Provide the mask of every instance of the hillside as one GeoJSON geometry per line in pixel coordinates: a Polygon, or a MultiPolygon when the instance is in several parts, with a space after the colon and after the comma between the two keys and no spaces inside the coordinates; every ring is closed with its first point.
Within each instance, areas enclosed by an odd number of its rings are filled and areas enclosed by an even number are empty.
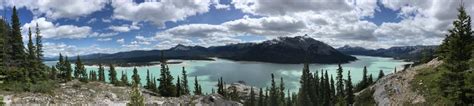
{"type": "Polygon", "coordinates": [[[337,49],[343,53],[351,55],[359,55],[372,56],[387,57],[391,57],[397,59],[401,59],[409,61],[418,61],[422,59],[424,55],[432,56],[436,50],[437,46],[425,46],[421,45],[415,46],[404,46],[392,47],[385,49],[384,48],[378,49],[369,49],[361,47],[353,46],[349,46],[347,45],[339,48],[337,49]]]}
{"type": "Polygon", "coordinates": [[[242,61],[255,61],[277,63],[302,63],[306,62],[315,63],[345,63],[356,60],[356,58],[342,53],[330,46],[322,42],[306,36],[298,36],[294,37],[283,37],[258,43],[245,43],[233,44],[222,46],[205,47],[199,46],[187,46],[179,44],[172,48],[164,50],[154,50],[145,51],[141,50],[125,52],[121,52],[112,54],[92,54],[83,56],[84,60],[89,63],[143,63],[145,64],[149,62],[160,60],[162,51],[167,59],[205,60],[211,60],[210,57],[216,57],[233,60],[242,61]]]}
{"type": "MultiPolygon", "coordinates": [[[[369,92],[373,92],[372,96],[370,96],[374,101],[378,105],[392,105],[423,104],[431,104],[434,102],[429,102],[430,100],[426,96],[420,89],[420,87],[415,85],[422,85],[427,83],[419,80],[420,73],[423,73],[423,70],[432,70],[442,64],[442,62],[435,59],[427,63],[409,68],[405,70],[400,70],[393,74],[389,74],[380,79],[376,83],[369,87],[355,94],[357,95],[364,94],[369,92]]],[[[426,82],[429,83],[435,83],[433,82],[426,82]]]]}

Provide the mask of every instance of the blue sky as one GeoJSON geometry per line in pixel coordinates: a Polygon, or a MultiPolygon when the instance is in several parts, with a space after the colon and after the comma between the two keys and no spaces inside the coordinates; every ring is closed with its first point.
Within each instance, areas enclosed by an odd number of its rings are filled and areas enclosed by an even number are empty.
{"type": "MultiPolygon", "coordinates": [[[[212,46],[246,42],[257,42],[283,36],[300,36],[305,34],[336,47],[347,45],[371,48],[385,48],[393,46],[422,45],[434,45],[439,44],[450,25],[456,14],[456,8],[460,5],[458,0],[447,1],[443,0],[401,0],[397,1],[387,0],[302,0],[298,1],[276,0],[271,1],[265,0],[92,0],[30,0],[26,1],[4,0],[0,2],[0,13],[10,19],[12,6],[17,6],[21,20],[24,36],[28,27],[34,27],[37,22],[43,32],[46,56],[55,56],[60,52],[69,55],[80,55],[94,53],[111,53],[123,51],[136,50],[165,49],[179,44],[190,45],[212,46]]],[[[468,13],[474,13],[473,2],[466,2],[468,13]]]]}

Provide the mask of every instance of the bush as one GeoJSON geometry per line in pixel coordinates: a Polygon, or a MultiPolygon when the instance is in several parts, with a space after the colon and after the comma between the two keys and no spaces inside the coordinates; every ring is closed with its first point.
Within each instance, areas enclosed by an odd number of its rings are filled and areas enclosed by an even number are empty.
{"type": "Polygon", "coordinates": [[[355,97],[355,101],[354,106],[376,106],[376,103],[373,97],[373,95],[375,91],[375,90],[368,88],[370,89],[367,89],[359,94],[359,95],[355,97]]]}
{"type": "Polygon", "coordinates": [[[52,92],[56,87],[57,82],[52,80],[47,80],[43,81],[38,81],[36,84],[24,82],[18,81],[5,82],[5,83],[0,85],[0,89],[8,91],[19,92],[26,92],[43,93],[52,93],[52,92]]]}

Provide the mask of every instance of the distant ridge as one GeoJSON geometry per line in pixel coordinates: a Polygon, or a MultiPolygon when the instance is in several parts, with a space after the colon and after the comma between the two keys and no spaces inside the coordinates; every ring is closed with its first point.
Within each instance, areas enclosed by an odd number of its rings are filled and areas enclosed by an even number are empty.
{"type": "MultiPolygon", "coordinates": [[[[259,43],[245,43],[231,44],[223,46],[213,46],[208,48],[200,46],[187,46],[179,44],[169,49],[163,50],[167,59],[203,60],[212,60],[211,57],[216,57],[233,60],[242,61],[253,61],[277,63],[284,63],[295,64],[307,62],[312,63],[323,63],[328,64],[341,63],[345,63],[356,60],[354,56],[347,55],[328,45],[322,42],[306,36],[298,36],[294,37],[281,37],[259,43]]],[[[145,63],[160,60],[160,50],[149,50],[147,51],[141,50],[122,52],[111,54],[96,54],[84,55],[82,59],[90,63],[145,63]]]]}

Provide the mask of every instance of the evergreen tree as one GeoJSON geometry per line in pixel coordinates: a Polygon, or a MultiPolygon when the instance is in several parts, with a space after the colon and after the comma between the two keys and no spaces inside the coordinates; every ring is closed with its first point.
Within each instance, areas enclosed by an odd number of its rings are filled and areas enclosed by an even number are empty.
{"type": "Polygon", "coordinates": [[[97,76],[97,72],[96,71],[92,71],[89,73],[93,73],[91,74],[91,78],[89,78],[93,81],[97,81],[98,80],[97,76]]]}
{"type": "Polygon", "coordinates": [[[380,69],[379,74],[377,80],[380,80],[384,75],[385,77],[385,75],[382,69],[381,71],[380,69]]]}
{"type": "Polygon", "coordinates": [[[28,66],[29,72],[29,73],[28,77],[34,82],[38,81],[41,76],[40,69],[39,71],[38,65],[39,67],[39,63],[36,59],[35,47],[33,43],[32,38],[31,28],[29,28],[28,31],[28,38],[29,38],[27,46],[28,49],[26,50],[28,51],[27,56],[27,60],[29,67],[28,66]]]}
{"type": "Polygon", "coordinates": [[[183,92],[181,85],[180,81],[181,83],[180,78],[178,74],[177,81],[177,85],[176,83],[177,88],[176,91],[177,89],[176,93],[177,91],[176,96],[179,97],[182,95],[182,90],[183,92]]]}
{"type": "Polygon", "coordinates": [[[152,87],[151,88],[152,82],[150,78],[150,74],[148,68],[147,70],[146,83],[145,87],[144,85],[145,88],[150,90],[152,87]]]}
{"type": "Polygon", "coordinates": [[[145,106],[145,102],[144,102],[145,100],[143,96],[140,91],[140,89],[137,84],[136,84],[132,86],[132,91],[130,93],[131,97],[130,95],[130,103],[127,105],[132,106],[145,106]]]}
{"type": "Polygon", "coordinates": [[[255,95],[256,95],[254,91],[253,87],[251,87],[250,92],[250,97],[248,101],[249,101],[248,104],[248,106],[256,106],[256,100],[255,95]]]}
{"type": "Polygon", "coordinates": [[[312,106],[313,104],[311,100],[310,94],[309,91],[311,90],[310,79],[310,74],[309,65],[310,64],[306,63],[304,65],[302,74],[300,78],[300,86],[298,96],[298,102],[302,104],[299,105],[306,106],[312,106]]]}
{"type": "Polygon", "coordinates": [[[99,64],[98,73],[98,80],[101,82],[105,82],[105,70],[103,66],[101,65],[103,64],[99,64]]]}
{"type": "Polygon", "coordinates": [[[367,88],[370,84],[371,86],[374,82],[372,75],[373,74],[370,74],[368,79],[368,83],[367,88]]]}
{"type": "Polygon", "coordinates": [[[196,75],[195,77],[195,82],[194,86],[195,86],[194,94],[197,95],[202,95],[202,89],[200,84],[199,86],[198,80],[196,75]]]}
{"type": "Polygon", "coordinates": [[[56,80],[58,71],[57,70],[54,65],[53,67],[52,65],[51,70],[50,77],[52,80],[56,80]]]}
{"type": "Polygon", "coordinates": [[[0,22],[0,75],[4,75],[8,73],[6,72],[8,67],[7,68],[8,57],[7,53],[9,53],[8,50],[8,45],[7,45],[9,33],[9,27],[7,23],[4,19],[1,19],[0,22]]]}
{"type": "MultiPolygon", "coordinates": [[[[122,86],[128,86],[129,85],[128,76],[127,78],[126,73],[125,75],[123,71],[120,73],[122,74],[121,77],[121,81],[119,85],[122,86]]],[[[138,84],[137,85],[138,87],[138,84]]],[[[135,85],[134,84],[134,86],[135,86],[135,85]]]]}
{"type": "Polygon", "coordinates": [[[291,97],[290,92],[288,89],[287,92],[288,97],[286,97],[286,106],[292,106],[293,103],[291,97]]]}
{"type": "Polygon", "coordinates": [[[165,59],[164,58],[164,54],[162,50],[161,53],[161,63],[160,78],[157,80],[160,81],[158,88],[160,95],[166,97],[171,97],[176,96],[176,86],[172,84],[173,78],[173,76],[171,76],[168,66],[165,59]]]}
{"type": "Polygon", "coordinates": [[[56,66],[56,67],[59,71],[59,78],[63,79],[63,81],[66,77],[66,76],[65,72],[66,74],[65,66],[65,61],[61,53],[60,53],[58,58],[59,58],[57,63],[56,66]]]}
{"type": "Polygon", "coordinates": [[[114,66],[115,65],[109,64],[109,69],[110,67],[109,72],[109,80],[111,84],[118,85],[118,81],[116,75],[117,77],[117,73],[114,66]]]}
{"type": "Polygon", "coordinates": [[[77,78],[81,81],[83,82],[87,82],[87,78],[88,78],[86,69],[79,56],[77,56],[76,63],[75,63],[76,65],[74,73],[75,78],[77,78]]]}
{"type": "Polygon", "coordinates": [[[140,86],[141,83],[140,82],[141,78],[140,80],[140,77],[138,73],[138,69],[137,71],[136,67],[134,67],[133,71],[132,80],[133,78],[133,83],[131,83],[139,86],[140,86]]]}
{"type": "Polygon", "coordinates": [[[261,87],[259,91],[259,95],[258,98],[259,96],[258,101],[258,106],[265,106],[264,103],[264,97],[263,90],[261,87]]]}
{"type": "Polygon", "coordinates": [[[280,83],[279,92],[279,96],[278,96],[280,104],[283,105],[285,104],[285,91],[284,82],[282,77],[280,77],[280,83]]]}
{"type": "Polygon", "coordinates": [[[330,99],[329,102],[330,100],[329,104],[334,104],[336,99],[335,90],[335,85],[334,80],[332,75],[331,74],[330,87],[330,91],[329,89],[330,93],[329,91],[330,97],[329,95],[330,99]]]}
{"type": "Polygon", "coordinates": [[[225,89],[224,86],[225,86],[223,80],[223,79],[221,76],[219,80],[218,78],[218,92],[217,90],[218,94],[219,94],[225,97],[226,95],[225,89]]]}
{"type": "MultiPolygon", "coordinates": [[[[14,66],[18,66],[22,67],[27,65],[25,63],[26,55],[22,38],[21,31],[20,26],[21,28],[20,20],[17,11],[16,7],[13,7],[13,9],[11,19],[11,27],[12,27],[10,36],[9,43],[11,46],[11,50],[9,54],[13,60],[11,64],[14,66]]],[[[23,73],[25,73],[24,71],[23,73]]]]}
{"type": "Polygon", "coordinates": [[[469,103],[472,103],[472,100],[468,99],[466,95],[467,91],[465,87],[466,83],[465,73],[470,69],[469,62],[472,57],[473,49],[473,35],[474,31],[471,28],[471,17],[466,13],[463,3],[458,10],[459,14],[456,16],[458,17],[453,23],[454,28],[450,29],[448,34],[441,45],[439,46],[438,50],[438,54],[440,58],[444,61],[443,68],[449,70],[443,74],[442,78],[439,83],[440,88],[445,96],[454,102],[458,105],[469,103]]]}
{"type": "Polygon", "coordinates": [[[64,65],[66,72],[65,70],[65,75],[66,77],[65,76],[66,81],[71,81],[73,79],[72,76],[72,72],[73,70],[71,65],[69,61],[67,56],[66,55],[64,64],[65,66],[64,65]]]}
{"type": "MultiPolygon", "coordinates": [[[[313,81],[312,80],[313,84],[312,82],[313,89],[312,87],[313,90],[313,94],[311,94],[315,96],[312,98],[312,102],[313,101],[316,103],[322,103],[321,99],[322,97],[322,95],[320,94],[324,93],[320,87],[321,87],[320,84],[319,72],[317,70],[314,74],[313,81]]],[[[288,95],[290,96],[289,93],[288,95]]]]}
{"type": "Polygon", "coordinates": [[[278,97],[279,93],[278,92],[279,90],[276,86],[276,84],[274,79],[274,75],[272,72],[271,77],[271,81],[270,96],[270,105],[273,106],[279,106],[278,97]]]}
{"type": "Polygon", "coordinates": [[[345,87],[346,93],[346,98],[345,102],[349,105],[352,105],[354,102],[354,95],[352,82],[351,78],[350,71],[348,71],[348,75],[347,75],[348,77],[346,83],[346,89],[345,87]]]}
{"type": "Polygon", "coordinates": [[[339,68],[337,69],[336,84],[336,98],[339,100],[345,97],[344,92],[344,87],[343,74],[342,76],[343,70],[340,64],[338,66],[339,68]]]}
{"type": "Polygon", "coordinates": [[[35,41],[36,45],[36,52],[35,50],[37,60],[41,63],[43,60],[43,48],[42,41],[42,37],[40,33],[41,33],[37,22],[36,25],[36,30],[35,34],[36,33],[35,37],[36,39],[36,43],[35,41]]]}
{"type": "Polygon", "coordinates": [[[181,86],[183,89],[182,93],[185,95],[189,94],[190,92],[188,84],[187,75],[185,68],[186,67],[182,67],[182,80],[181,84],[183,84],[181,86]]]}

